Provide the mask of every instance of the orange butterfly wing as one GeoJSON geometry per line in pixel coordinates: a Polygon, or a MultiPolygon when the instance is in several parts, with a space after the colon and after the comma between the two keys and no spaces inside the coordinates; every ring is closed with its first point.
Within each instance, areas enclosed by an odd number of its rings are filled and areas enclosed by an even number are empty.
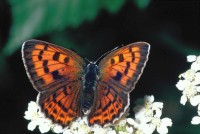
{"type": "Polygon", "coordinates": [[[60,124],[64,126],[68,125],[73,119],[82,115],[80,108],[81,103],[80,97],[83,89],[82,80],[81,82],[84,71],[85,61],[78,55],[72,51],[49,43],[37,40],[31,40],[27,41],[23,44],[22,51],[22,56],[26,71],[29,78],[34,88],[39,92],[38,103],[41,107],[41,111],[45,112],[46,116],[52,119],[52,121],[60,124]]]}
{"type": "Polygon", "coordinates": [[[90,125],[97,124],[104,126],[105,125],[112,124],[122,116],[127,109],[129,105],[129,93],[134,89],[135,85],[140,77],[142,73],[148,58],[150,46],[148,43],[142,42],[136,42],[138,43],[133,43],[123,47],[114,51],[109,54],[100,62],[99,67],[100,72],[99,81],[97,84],[97,90],[95,94],[95,100],[92,107],[91,111],[88,117],[90,125]]]}

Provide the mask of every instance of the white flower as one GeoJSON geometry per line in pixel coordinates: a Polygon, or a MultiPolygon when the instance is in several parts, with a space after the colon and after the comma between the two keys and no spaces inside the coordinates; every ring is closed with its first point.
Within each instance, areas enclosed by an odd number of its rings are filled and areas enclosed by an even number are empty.
{"type": "Polygon", "coordinates": [[[200,117],[198,116],[194,116],[192,119],[191,124],[197,125],[200,124],[200,117]]]}
{"type": "Polygon", "coordinates": [[[157,124],[156,123],[158,133],[163,134],[169,133],[168,132],[168,128],[166,127],[171,126],[172,126],[172,122],[171,119],[167,118],[164,118],[160,120],[156,120],[158,121],[157,124]]]}
{"type": "Polygon", "coordinates": [[[105,134],[106,133],[106,129],[105,129],[98,125],[94,125],[94,128],[93,126],[92,130],[94,133],[95,134],[105,134]]]}
{"type": "Polygon", "coordinates": [[[199,117],[200,115],[200,103],[198,106],[198,112],[197,110],[199,117]]]}
{"type": "Polygon", "coordinates": [[[28,125],[28,130],[33,131],[36,127],[38,125],[37,121],[31,121],[28,125]]]}
{"type": "Polygon", "coordinates": [[[133,133],[133,127],[130,127],[126,126],[126,130],[129,134],[133,133]]]}
{"type": "Polygon", "coordinates": [[[185,105],[185,104],[189,99],[189,101],[192,106],[197,106],[198,104],[198,110],[197,112],[199,116],[194,116],[192,119],[191,124],[200,124],[200,71],[200,56],[197,56],[199,57],[192,55],[186,57],[189,62],[192,62],[191,67],[191,68],[186,71],[187,72],[181,74],[179,77],[180,79],[176,85],[177,88],[181,91],[182,91],[182,94],[180,102],[181,104],[185,105]]]}
{"type": "Polygon", "coordinates": [[[192,62],[191,69],[194,69],[192,70],[196,71],[200,70],[200,62],[198,63],[199,62],[194,62],[193,64],[192,62]]]}
{"type": "Polygon", "coordinates": [[[117,134],[115,130],[111,130],[106,133],[110,134],[117,134]]]}
{"type": "Polygon", "coordinates": [[[182,95],[180,101],[181,104],[184,105],[185,105],[185,104],[187,101],[187,97],[184,95],[182,95]]]}
{"type": "Polygon", "coordinates": [[[195,72],[196,74],[195,70],[191,69],[187,70],[183,75],[183,77],[187,80],[191,81],[194,80],[195,76],[195,72]]]}
{"type": "Polygon", "coordinates": [[[197,96],[192,97],[190,100],[191,105],[193,106],[197,106],[200,102],[200,95],[195,95],[197,96]]]}
{"type": "Polygon", "coordinates": [[[28,105],[28,111],[25,112],[25,114],[24,118],[28,120],[32,120],[37,119],[39,115],[38,114],[39,107],[35,102],[31,101],[28,105]]]}
{"type": "Polygon", "coordinates": [[[134,128],[136,129],[135,133],[150,134],[154,132],[155,130],[155,128],[158,132],[163,134],[168,132],[167,126],[168,127],[172,125],[172,123],[171,119],[167,118],[160,119],[160,118],[162,114],[163,103],[161,102],[154,102],[154,96],[145,96],[144,99],[144,104],[142,105],[137,106],[134,108],[135,116],[136,120],[135,121],[129,120],[126,121],[131,122],[130,124],[134,124],[134,128]]]}
{"type": "Polygon", "coordinates": [[[63,132],[63,134],[73,134],[71,130],[69,129],[64,129],[63,132]]]}
{"type": "Polygon", "coordinates": [[[51,122],[49,121],[50,122],[46,122],[44,121],[43,123],[39,125],[39,129],[41,133],[45,133],[49,131],[51,127],[51,122]]]}
{"type": "Polygon", "coordinates": [[[197,57],[194,55],[190,55],[188,56],[187,57],[187,61],[190,62],[196,61],[197,57]]]}
{"type": "Polygon", "coordinates": [[[190,81],[186,80],[179,80],[177,84],[176,85],[177,88],[181,91],[183,91],[185,89],[186,85],[189,85],[190,83],[190,81]]]}
{"type": "Polygon", "coordinates": [[[128,124],[134,126],[135,125],[135,121],[131,118],[127,118],[126,120],[128,124]]]}
{"type": "Polygon", "coordinates": [[[56,124],[54,125],[52,130],[54,131],[52,132],[58,133],[62,133],[63,131],[63,130],[62,126],[56,124]]]}
{"type": "Polygon", "coordinates": [[[198,92],[197,93],[196,87],[193,82],[191,82],[188,80],[180,80],[176,85],[176,86],[179,90],[183,91],[182,94],[181,101],[180,99],[181,104],[185,105],[185,104],[187,101],[188,100],[194,99],[192,98],[196,96],[198,92]]]}

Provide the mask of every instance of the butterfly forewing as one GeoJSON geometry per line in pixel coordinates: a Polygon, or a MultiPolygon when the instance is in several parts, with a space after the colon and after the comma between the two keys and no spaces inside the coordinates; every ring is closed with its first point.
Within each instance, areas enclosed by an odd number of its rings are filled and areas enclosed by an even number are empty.
{"type": "Polygon", "coordinates": [[[100,74],[95,96],[97,95],[96,100],[93,104],[92,109],[89,115],[89,124],[94,124],[96,123],[103,126],[107,124],[112,124],[118,119],[122,116],[127,109],[129,105],[129,93],[134,89],[135,85],[140,77],[142,73],[148,58],[150,46],[148,43],[142,42],[136,42],[138,43],[133,43],[125,46],[112,52],[105,57],[103,59],[99,64],[99,70],[100,74]]]}
{"type": "Polygon", "coordinates": [[[144,42],[136,42],[138,43],[133,43],[125,46],[117,50],[112,52],[108,55],[100,62],[99,66],[101,74],[100,75],[100,79],[104,79],[104,80],[112,83],[122,88],[125,92],[129,92],[133,90],[136,84],[142,73],[148,59],[149,52],[150,46],[148,43],[144,42]]]}
{"type": "Polygon", "coordinates": [[[31,40],[24,43],[22,49],[22,54],[25,67],[28,75],[31,80],[33,85],[36,90],[40,91],[44,91],[46,89],[50,89],[48,88],[52,85],[57,85],[62,81],[69,81],[76,80],[77,78],[82,76],[83,72],[83,66],[85,66],[85,63],[82,58],[72,51],[63,48],[46,42],[35,40],[31,40]]]}
{"type": "Polygon", "coordinates": [[[81,79],[84,73],[84,69],[85,63],[83,59],[78,55],[72,51],[49,43],[37,40],[26,41],[23,45],[22,50],[22,56],[26,71],[30,79],[32,84],[37,91],[39,91],[39,95],[38,102],[41,107],[42,111],[46,112],[46,116],[50,118],[55,122],[59,123],[62,125],[66,125],[73,119],[81,114],[80,109],[80,95],[83,88],[81,79]]]}

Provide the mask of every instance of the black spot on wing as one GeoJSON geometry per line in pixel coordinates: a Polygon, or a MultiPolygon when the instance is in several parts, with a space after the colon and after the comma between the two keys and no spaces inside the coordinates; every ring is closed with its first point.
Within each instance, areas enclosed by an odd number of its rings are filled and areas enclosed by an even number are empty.
{"type": "Polygon", "coordinates": [[[126,69],[124,71],[124,75],[127,75],[128,71],[128,70],[130,67],[130,62],[127,62],[126,65],[126,69]]]}
{"type": "Polygon", "coordinates": [[[59,52],[55,52],[54,56],[53,54],[53,59],[54,61],[58,61],[60,54],[59,52]]]}
{"type": "Polygon", "coordinates": [[[52,72],[52,75],[54,80],[58,80],[62,78],[63,78],[63,76],[59,74],[58,70],[56,70],[52,72]]]}
{"type": "Polygon", "coordinates": [[[40,55],[38,55],[38,60],[42,60],[42,56],[40,55]]]}
{"type": "Polygon", "coordinates": [[[115,61],[112,57],[111,62],[112,66],[115,62],[115,61]]]}
{"type": "Polygon", "coordinates": [[[39,55],[44,55],[42,54],[44,53],[42,49],[39,53],[39,55]]]}
{"type": "Polygon", "coordinates": [[[135,55],[133,51],[132,53],[132,61],[133,63],[135,59],[135,55]]]}
{"type": "Polygon", "coordinates": [[[44,68],[44,72],[47,73],[49,73],[49,68],[45,66],[44,68]]]}
{"type": "Polygon", "coordinates": [[[44,60],[43,63],[43,67],[47,66],[48,62],[48,60],[44,60]]]}
{"type": "Polygon", "coordinates": [[[124,61],[124,57],[123,54],[119,54],[119,62],[123,62],[124,61]]]}
{"type": "Polygon", "coordinates": [[[121,72],[117,72],[116,76],[112,77],[114,80],[119,81],[120,81],[122,77],[122,73],[121,72]]]}
{"type": "Polygon", "coordinates": [[[64,63],[68,63],[69,61],[69,57],[65,57],[64,62],[64,63]]]}
{"type": "Polygon", "coordinates": [[[46,44],[44,44],[44,50],[47,50],[48,49],[48,45],[46,44]]]}

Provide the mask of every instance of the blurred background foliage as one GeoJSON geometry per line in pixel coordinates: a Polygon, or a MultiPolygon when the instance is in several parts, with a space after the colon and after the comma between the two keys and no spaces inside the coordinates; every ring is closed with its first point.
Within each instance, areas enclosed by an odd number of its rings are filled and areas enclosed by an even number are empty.
{"type": "MultiPolygon", "coordinates": [[[[122,44],[126,44],[138,41],[145,41],[151,44],[151,52],[149,61],[143,75],[136,87],[135,91],[131,93],[131,108],[134,107],[134,102],[137,98],[142,97],[147,94],[151,94],[155,95],[156,99],[164,102],[164,116],[172,118],[174,125],[170,128],[169,133],[200,133],[200,126],[195,126],[190,124],[191,118],[196,114],[196,108],[186,105],[184,108],[179,102],[181,94],[176,88],[175,85],[178,80],[178,75],[189,68],[190,64],[186,63],[186,56],[189,54],[200,54],[199,36],[200,26],[199,28],[200,4],[199,0],[176,0],[172,1],[168,0],[79,0],[10,0],[1,0],[0,3],[0,110],[1,114],[0,133],[4,134],[9,133],[36,133],[27,131],[27,126],[28,122],[23,119],[24,112],[30,100],[35,100],[37,93],[32,87],[26,75],[21,58],[20,48],[23,42],[31,38],[39,39],[63,46],[74,50],[81,55],[91,60],[95,60],[104,53],[122,44]]],[[[131,111],[131,116],[135,115],[131,111]]]]}

